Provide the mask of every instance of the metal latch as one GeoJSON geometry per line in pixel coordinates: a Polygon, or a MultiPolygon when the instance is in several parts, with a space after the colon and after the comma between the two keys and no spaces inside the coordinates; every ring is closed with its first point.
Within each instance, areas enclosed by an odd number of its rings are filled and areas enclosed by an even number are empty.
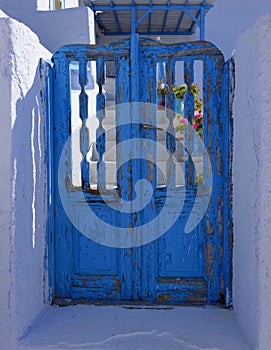
{"type": "Polygon", "coordinates": [[[146,124],[142,123],[144,124],[141,124],[141,127],[145,130],[150,129],[163,130],[165,129],[152,125],[146,124]]]}

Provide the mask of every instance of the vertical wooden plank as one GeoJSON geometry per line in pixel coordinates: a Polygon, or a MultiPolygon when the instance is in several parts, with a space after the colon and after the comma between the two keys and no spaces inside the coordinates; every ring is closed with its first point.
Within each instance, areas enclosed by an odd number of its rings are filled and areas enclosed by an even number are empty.
{"type": "Polygon", "coordinates": [[[105,171],[106,173],[105,163],[103,159],[103,156],[105,152],[106,143],[105,136],[105,130],[103,127],[103,121],[105,118],[105,97],[103,93],[103,86],[105,82],[105,62],[103,58],[98,58],[96,62],[97,78],[97,84],[99,88],[99,91],[96,98],[97,108],[97,116],[99,123],[99,125],[96,131],[96,148],[99,156],[97,164],[97,186],[98,190],[104,190],[106,187],[106,182],[105,171]]]}
{"type": "Polygon", "coordinates": [[[69,72],[69,63],[64,54],[54,55],[54,67],[55,71],[54,82],[54,104],[53,127],[54,156],[53,173],[54,185],[55,212],[54,229],[57,234],[55,237],[55,296],[60,296],[67,299],[70,295],[70,289],[72,270],[71,258],[72,242],[72,225],[70,221],[67,217],[62,204],[58,189],[58,181],[61,181],[68,191],[71,183],[71,149],[66,154],[65,170],[66,174],[64,179],[58,179],[58,174],[59,162],[63,148],[71,132],[71,110],[70,95],[69,72]]]}
{"type": "MultiPolygon", "coordinates": [[[[151,199],[146,207],[141,212],[139,216],[140,224],[143,225],[151,221],[156,215],[155,197],[154,195],[157,182],[157,174],[154,165],[158,165],[157,162],[156,151],[157,146],[156,137],[156,130],[155,126],[157,125],[156,104],[155,106],[157,90],[156,73],[157,62],[155,57],[145,58],[144,56],[144,49],[142,49],[140,59],[140,79],[141,83],[140,96],[140,101],[145,104],[143,106],[142,104],[141,123],[154,126],[154,128],[145,129],[141,128],[139,137],[143,140],[140,154],[140,158],[147,161],[142,163],[139,173],[137,173],[135,181],[140,178],[142,179],[146,179],[151,183],[153,192],[151,199]],[[149,143],[144,143],[144,140],[152,141],[149,143]]],[[[157,240],[138,248],[136,252],[139,263],[137,265],[137,278],[141,278],[141,289],[137,292],[141,300],[149,301],[156,300],[157,262],[157,240]]]]}
{"type": "Polygon", "coordinates": [[[223,75],[222,96],[223,100],[222,109],[223,137],[223,182],[223,255],[222,264],[223,284],[221,285],[221,289],[224,294],[225,304],[228,307],[232,306],[232,245],[233,241],[232,204],[232,194],[231,190],[232,172],[232,149],[233,127],[232,113],[235,78],[234,75],[234,63],[233,59],[229,59],[224,66],[223,75]]]}
{"type": "MultiPolygon", "coordinates": [[[[116,168],[120,170],[117,173],[117,182],[119,190],[120,190],[121,198],[129,202],[131,198],[132,184],[132,177],[131,166],[127,163],[122,165],[124,152],[129,152],[129,150],[122,146],[122,142],[130,138],[131,134],[131,116],[129,103],[131,98],[131,83],[130,76],[131,70],[129,58],[123,57],[117,57],[116,62],[116,112],[116,141],[118,149],[119,150],[116,155],[116,168]]],[[[121,296],[122,300],[133,300],[133,267],[134,263],[133,258],[133,249],[127,248],[119,249],[119,267],[121,283],[121,296]]],[[[133,218],[131,214],[116,213],[116,224],[121,227],[131,227],[133,218]]]]}
{"type": "Polygon", "coordinates": [[[89,148],[89,131],[87,125],[86,127],[86,123],[88,116],[88,97],[85,90],[87,83],[87,63],[84,58],[80,58],[79,63],[79,83],[81,87],[81,92],[79,96],[80,113],[80,117],[82,121],[82,126],[80,129],[80,151],[82,155],[81,168],[81,180],[83,189],[88,189],[90,185],[89,164],[87,160],[87,155],[89,148]]]}
{"type": "MultiPolygon", "coordinates": [[[[173,121],[175,116],[175,112],[173,110],[173,95],[172,88],[169,88],[169,92],[166,96],[166,116],[169,122],[166,135],[166,146],[168,154],[168,160],[166,166],[167,187],[174,190],[176,182],[176,166],[174,160],[174,155],[176,148],[175,129],[173,125],[173,121]]],[[[166,64],[166,81],[169,87],[173,87],[175,68],[175,59],[169,58],[166,64]]]]}
{"type": "Polygon", "coordinates": [[[218,126],[218,132],[215,136],[216,147],[213,151],[216,153],[216,157],[217,175],[216,179],[217,197],[216,201],[217,205],[217,215],[216,219],[217,227],[217,261],[215,265],[215,269],[218,274],[217,280],[219,285],[218,300],[221,304],[225,304],[225,294],[224,292],[225,282],[223,279],[223,229],[223,213],[225,204],[223,200],[224,194],[224,190],[225,180],[223,176],[225,167],[225,152],[227,152],[224,148],[225,143],[224,140],[224,133],[223,131],[226,126],[223,113],[223,99],[228,95],[223,88],[223,82],[224,58],[222,55],[218,55],[215,59],[216,71],[216,78],[215,91],[217,96],[217,100],[216,104],[217,108],[213,117],[213,122],[218,126]]]}
{"type": "MultiPolygon", "coordinates": [[[[190,57],[186,57],[184,61],[184,79],[186,86],[187,84],[187,89],[185,94],[184,109],[185,117],[190,125],[192,125],[194,114],[194,97],[191,91],[191,87],[194,82],[194,61],[190,57]]],[[[193,147],[193,135],[191,127],[185,129],[185,152],[187,158],[185,162],[185,184],[188,189],[193,188],[195,181],[195,168],[192,157],[193,147]]]]}
{"type": "Polygon", "coordinates": [[[208,151],[209,156],[211,160],[212,169],[206,169],[208,167],[205,165],[205,171],[212,171],[212,176],[213,180],[211,200],[206,215],[206,245],[205,249],[206,261],[206,273],[208,281],[208,298],[209,302],[223,302],[224,296],[221,294],[220,283],[222,264],[222,255],[223,249],[222,242],[223,234],[222,230],[223,204],[223,200],[222,151],[222,102],[221,98],[222,90],[222,78],[223,56],[218,55],[216,56],[206,56],[204,62],[204,87],[207,91],[204,92],[204,123],[204,133],[205,145],[208,151]]]}
{"type": "Polygon", "coordinates": [[[131,83],[129,75],[130,73],[129,61],[124,57],[118,57],[116,64],[116,141],[118,145],[118,149],[119,151],[116,156],[117,162],[117,167],[119,171],[117,175],[117,181],[120,189],[121,195],[124,200],[130,201],[133,194],[131,164],[129,166],[129,162],[123,163],[123,159],[128,159],[130,150],[127,148],[127,144],[123,147],[122,141],[130,140],[131,136],[131,107],[128,103],[130,102],[131,95],[130,86],[131,83]]]}
{"type": "MultiPolygon", "coordinates": [[[[139,39],[138,34],[135,33],[137,32],[133,32],[131,38],[131,48],[130,52],[131,72],[131,87],[130,85],[131,91],[131,101],[134,102],[138,102],[139,100],[138,95],[139,97],[139,70],[140,66],[139,57],[139,39]]],[[[135,9],[133,6],[133,10],[132,15],[133,16],[132,21],[136,21],[135,15],[135,9]]]]}

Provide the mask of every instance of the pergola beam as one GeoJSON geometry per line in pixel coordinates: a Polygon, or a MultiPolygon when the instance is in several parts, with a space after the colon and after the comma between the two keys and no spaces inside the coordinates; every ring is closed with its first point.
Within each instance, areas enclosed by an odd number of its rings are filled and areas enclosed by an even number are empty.
{"type": "Polygon", "coordinates": [[[94,13],[99,26],[104,30],[104,35],[134,35],[135,33],[141,35],[190,35],[195,33],[194,28],[196,24],[200,30],[200,40],[205,40],[205,16],[207,11],[211,9],[214,5],[207,4],[205,0],[203,0],[201,4],[189,4],[189,0],[186,0],[184,4],[180,5],[176,4],[171,4],[170,0],[165,4],[161,5],[157,4],[153,4],[151,0],[150,0],[148,4],[135,4],[134,0],[130,4],[120,5],[116,5],[113,0],[110,0],[108,4],[103,5],[99,4],[96,5],[93,1],[89,0],[89,6],[94,13]],[[131,31],[127,30],[123,31],[119,17],[116,11],[131,12],[131,31]],[[167,32],[167,19],[170,11],[176,11],[180,12],[180,16],[175,31],[169,30],[167,32]],[[161,30],[151,30],[151,23],[153,23],[154,11],[165,11],[163,22],[161,26],[161,30]],[[113,12],[113,16],[117,29],[117,31],[106,27],[102,17],[102,12],[113,12]],[[185,14],[191,18],[192,22],[189,30],[182,27],[182,22],[185,14]],[[140,23],[148,16],[148,19],[146,28],[139,28],[140,23]],[[138,11],[144,12],[139,19],[137,17],[138,11]]]}

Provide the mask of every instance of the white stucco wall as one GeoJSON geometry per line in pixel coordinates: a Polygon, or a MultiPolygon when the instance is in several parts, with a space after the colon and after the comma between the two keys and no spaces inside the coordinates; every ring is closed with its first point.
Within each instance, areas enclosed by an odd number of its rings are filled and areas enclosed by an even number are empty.
{"type": "Polygon", "coordinates": [[[79,1],[77,0],[65,0],[65,8],[71,8],[78,7],[79,5],[79,1]]]}
{"type": "MultiPolygon", "coordinates": [[[[46,11],[50,10],[55,2],[54,0],[34,0],[33,3],[36,3],[36,9],[40,11],[46,11]]],[[[78,0],[63,0],[61,1],[62,5],[62,9],[63,8],[63,4],[65,5],[65,9],[78,7],[78,0]]]]}
{"type": "Polygon", "coordinates": [[[50,10],[50,0],[36,0],[36,4],[35,9],[39,10],[40,11],[46,11],[50,10]]]}
{"type": "Polygon", "coordinates": [[[268,350],[271,346],[271,216],[270,212],[271,204],[271,124],[270,120],[271,116],[271,15],[262,18],[239,39],[236,45],[236,93],[234,107],[234,167],[233,171],[234,199],[234,305],[239,321],[253,345],[253,349],[268,350]]]}
{"type": "Polygon", "coordinates": [[[1,88],[0,101],[1,120],[0,137],[0,193],[1,197],[0,206],[0,270],[1,274],[0,293],[0,349],[13,349],[13,341],[21,337],[33,320],[37,316],[44,306],[45,281],[46,277],[44,267],[46,247],[46,198],[47,194],[45,154],[45,117],[40,99],[41,81],[38,66],[40,57],[48,58],[52,55],[41,46],[37,37],[26,27],[0,13],[0,84],[1,88]]]}
{"type": "Polygon", "coordinates": [[[33,32],[37,34],[42,45],[46,47],[49,51],[54,52],[62,46],[68,44],[86,44],[95,43],[94,22],[93,12],[88,7],[72,8],[56,11],[37,11],[37,1],[33,0],[28,0],[24,1],[18,0],[0,0],[0,9],[4,11],[9,16],[27,25],[33,32]]]}

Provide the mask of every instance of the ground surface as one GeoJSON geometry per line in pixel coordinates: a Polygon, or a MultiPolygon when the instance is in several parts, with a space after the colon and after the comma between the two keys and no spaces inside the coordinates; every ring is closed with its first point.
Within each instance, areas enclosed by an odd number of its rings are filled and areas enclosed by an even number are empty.
{"type": "Polygon", "coordinates": [[[22,341],[18,349],[44,349],[80,349],[103,350],[199,350],[251,350],[243,336],[237,322],[233,311],[210,307],[204,308],[178,307],[168,308],[164,307],[152,308],[145,306],[137,308],[118,306],[100,306],[79,305],[66,307],[48,307],[44,314],[38,319],[22,341]]]}

